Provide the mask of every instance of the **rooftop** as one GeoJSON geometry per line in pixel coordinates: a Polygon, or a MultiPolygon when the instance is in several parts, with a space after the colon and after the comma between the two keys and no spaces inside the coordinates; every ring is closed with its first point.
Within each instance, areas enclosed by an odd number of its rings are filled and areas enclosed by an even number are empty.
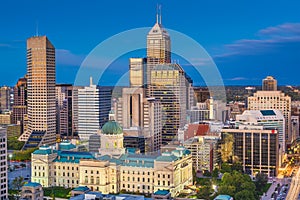
{"type": "Polygon", "coordinates": [[[29,187],[37,187],[42,185],[39,183],[34,182],[30,182],[25,184],[24,185],[24,186],[29,187]]]}
{"type": "Polygon", "coordinates": [[[90,189],[86,186],[80,186],[75,188],[74,187],[73,191],[84,191],[82,192],[86,191],[89,191],[90,189]]]}
{"type": "Polygon", "coordinates": [[[154,195],[163,195],[164,196],[170,193],[168,190],[159,190],[155,192],[154,195]]]}
{"type": "Polygon", "coordinates": [[[219,195],[213,200],[229,200],[233,199],[231,196],[227,195],[219,195]]]}
{"type": "Polygon", "coordinates": [[[55,162],[64,162],[75,163],[79,163],[80,159],[95,159],[93,155],[91,153],[87,152],[83,152],[67,151],[60,151],[59,150],[58,155],[54,161],[55,162]]]}
{"type": "Polygon", "coordinates": [[[102,133],[105,134],[121,134],[123,133],[123,129],[122,128],[119,124],[119,123],[113,120],[111,121],[109,121],[103,125],[102,129],[102,133]]]}

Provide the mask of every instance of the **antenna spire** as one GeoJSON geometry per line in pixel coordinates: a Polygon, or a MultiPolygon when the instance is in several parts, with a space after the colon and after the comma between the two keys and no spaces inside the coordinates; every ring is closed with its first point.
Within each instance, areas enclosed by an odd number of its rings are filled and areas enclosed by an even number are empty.
{"type": "Polygon", "coordinates": [[[36,21],[36,36],[39,36],[38,29],[38,21],[36,21]]]}
{"type": "Polygon", "coordinates": [[[157,3],[156,10],[156,23],[160,22],[158,21],[159,17],[159,16],[158,12],[159,14],[158,9],[159,5],[157,3]]]}
{"type": "Polygon", "coordinates": [[[160,14],[159,12],[160,16],[160,22],[158,23],[162,24],[162,16],[161,5],[159,5],[159,10],[160,14]]]}

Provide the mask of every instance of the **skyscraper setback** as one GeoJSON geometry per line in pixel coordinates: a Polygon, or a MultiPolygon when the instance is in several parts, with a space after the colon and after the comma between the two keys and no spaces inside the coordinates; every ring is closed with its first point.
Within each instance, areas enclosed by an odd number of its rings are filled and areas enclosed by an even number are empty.
{"type": "Polygon", "coordinates": [[[46,36],[36,36],[28,39],[27,42],[27,89],[28,97],[27,101],[28,109],[28,131],[22,135],[20,139],[27,141],[24,147],[25,148],[37,146],[44,144],[53,144],[56,140],[56,110],[55,87],[56,78],[55,69],[55,49],[46,36]],[[34,139],[30,137],[34,135],[34,139]]]}

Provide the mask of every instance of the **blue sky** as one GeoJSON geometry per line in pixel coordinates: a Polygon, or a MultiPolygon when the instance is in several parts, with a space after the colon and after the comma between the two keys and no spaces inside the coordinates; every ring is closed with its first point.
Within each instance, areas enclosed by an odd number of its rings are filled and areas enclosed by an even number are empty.
{"type": "MultiPolygon", "coordinates": [[[[1,62],[0,85],[14,85],[19,77],[23,76],[26,72],[26,39],[36,34],[36,24],[38,24],[39,35],[47,35],[56,48],[57,83],[73,83],[80,64],[93,48],[106,39],[120,32],[136,28],[154,26],[157,2],[162,5],[163,23],[164,27],[178,31],[187,35],[202,45],[214,60],[221,74],[226,85],[261,85],[261,79],[268,75],[273,75],[278,81],[280,85],[300,85],[300,81],[298,77],[300,73],[300,17],[299,13],[300,1],[263,1],[259,0],[245,1],[232,1],[216,0],[206,1],[192,0],[188,1],[180,0],[175,0],[154,1],[150,0],[106,1],[93,0],[85,1],[39,1],[35,0],[21,1],[2,1],[0,8],[0,48],[1,62]]],[[[145,56],[146,52],[141,50],[123,55],[111,65],[107,73],[106,84],[114,84],[124,72],[128,70],[128,57],[133,56],[137,57],[145,56]]],[[[202,84],[202,81],[187,68],[187,72],[193,77],[196,84],[202,84]]]]}

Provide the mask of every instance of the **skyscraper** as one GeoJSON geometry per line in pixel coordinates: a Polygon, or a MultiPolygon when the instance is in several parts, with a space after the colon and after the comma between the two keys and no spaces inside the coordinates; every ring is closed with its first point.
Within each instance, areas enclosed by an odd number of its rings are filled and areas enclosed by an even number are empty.
{"type": "Polygon", "coordinates": [[[115,103],[120,105],[115,105],[116,117],[117,121],[121,124],[124,129],[124,143],[127,148],[128,146],[127,144],[132,142],[126,142],[130,137],[130,141],[143,141],[143,145],[139,146],[144,146],[143,150],[140,149],[142,153],[145,151],[150,152],[159,150],[161,146],[162,138],[161,134],[162,132],[162,106],[160,101],[153,98],[144,98],[144,88],[123,88],[122,93],[122,98],[119,98],[117,103],[115,103]],[[121,118],[117,116],[122,115],[121,118]],[[121,107],[123,109],[117,109],[121,107]]]}
{"type": "Polygon", "coordinates": [[[184,126],[186,122],[186,112],[188,103],[187,100],[187,94],[188,82],[186,79],[185,73],[181,66],[177,64],[162,64],[160,65],[156,65],[151,71],[151,78],[149,88],[149,95],[161,101],[163,109],[163,113],[162,117],[163,119],[162,136],[162,143],[166,144],[174,139],[176,139],[178,130],[179,128],[184,126]]]}
{"type": "Polygon", "coordinates": [[[156,18],[156,22],[155,24],[150,31],[147,36],[147,83],[150,84],[150,79],[151,71],[155,65],[160,64],[167,63],[171,63],[171,44],[170,37],[167,31],[163,28],[161,20],[161,16],[157,12],[156,18]]]}
{"type": "Polygon", "coordinates": [[[146,58],[131,58],[129,59],[130,65],[129,64],[130,80],[130,87],[145,87],[143,86],[147,83],[146,72],[146,67],[147,65],[146,58]]]}
{"type": "Polygon", "coordinates": [[[266,78],[262,80],[262,90],[265,91],[277,91],[277,80],[271,76],[267,76],[266,78]]]}
{"type": "Polygon", "coordinates": [[[253,96],[249,97],[248,98],[248,109],[251,110],[259,110],[276,109],[280,110],[284,116],[285,120],[285,134],[286,132],[285,139],[288,143],[289,142],[290,136],[291,113],[291,98],[280,91],[257,91],[253,96]]]}
{"type": "Polygon", "coordinates": [[[23,123],[24,115],[27,114],[27,81],[26,77],[19,79],[13,90],[14,90],[14,99],[12,119],[12,123],[21,125],[21,133],[23,133],[23,123]]]}
{"type": "Polygon", "coordinates": [[[53,144],[56,140],[56,110],[55,87],[56,78],[55,69],[55,49],[46,36],[36,36],[28,39],[27,42],[27,73],[28,77],[27,82],[27,92],[28,96],[27,100],[28,110],[28,131],[22,135],[20,139],[28,142],[24,146],[24,148],[38,146],[44,144],[53,144]],[[31,136],[35,138],[30,138],[31,136]]]}
{"type": "Polygon", "coordinates": [[[10,96],[11,92],[11,88],[6,86],[4,86],[0,88],[0,113],[2,113],[6,111],[9,111],[11,108],[11,98],[10,96]]]}
{"type": "Polygon", "coordinates": [[[93,85],[92,78],[90,80],[90,86],[86,87],[82,89],[78,89],[78,134],[81,140],[88,140],[90,136],[97,133],[100,127],[99,103],[99,90],[96,85],[93,85]]]}
{"type": "Polygon", "coordinates": [[[71,139],[73,135],[72,123],[73,117],[73,108],[72,104],[73,90],[73,86],[70,84],[57,84],[56,87],[56,109],[57,109],[56,113],[57,117],[56,116],[57,122],[56,121],[57,130],[57,134],[61,136],[59,137],[71,139]]]}

